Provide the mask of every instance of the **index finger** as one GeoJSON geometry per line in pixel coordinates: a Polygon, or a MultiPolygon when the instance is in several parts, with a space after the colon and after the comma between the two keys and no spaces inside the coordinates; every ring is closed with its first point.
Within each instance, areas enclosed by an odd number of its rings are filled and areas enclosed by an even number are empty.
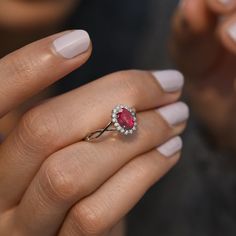
{"type": "Polygon", "coordinates": [[[5,114],[18,105],[39,92],[83,64],[89,57],[91,53],[91,45],[88,33],[82,30],[75,30],[75,31],[54,35],[33,43],[8,55],[0,60],[0,117],[4,116],[5,114]]]}

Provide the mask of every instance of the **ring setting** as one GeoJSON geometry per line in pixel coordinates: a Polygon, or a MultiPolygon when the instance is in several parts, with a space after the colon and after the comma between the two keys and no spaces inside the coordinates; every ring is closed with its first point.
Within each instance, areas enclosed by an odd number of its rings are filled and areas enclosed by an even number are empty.
{"type": "Polygon", "coordinates": [[[125,105],[117,105],[112,111],[112,121],[116,130],[122,134],[126,135],[133,134],[133,132],[137,129],[136,114],[135,109],[129,107],[125,105]]]}
{"type": "Polygon", "coordinates": [[[137,123],[136,112],[134,108],[130,108],[129,106],[125,105],[117,105],[112,111],[111,116],[111,120],[105,128],[97,130],[88,135],[85,139],[86,141],[90,141],[98,138],[104,134],[106,132],[111,131],[115,131],[125,136],[132,135],[137,129],[137,123]]]}

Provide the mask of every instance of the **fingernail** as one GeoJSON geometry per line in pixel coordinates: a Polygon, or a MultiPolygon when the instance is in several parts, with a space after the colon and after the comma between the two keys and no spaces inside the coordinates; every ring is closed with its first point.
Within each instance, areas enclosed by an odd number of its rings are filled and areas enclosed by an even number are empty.
{"type": "Polygon", "coordinates": [[[229,36],[232,40],[236,42],[236,23],[235,23],[231,25],[230,25],[227,30],[229,36]]]}
{"type": "Polygon", "coordinates": [[[162,116],[164,120],[166,120],[169,125],[172,126],[177,125],[185,121],[189,118],[189,109],[187,105],[185,103],[181,102],[179,102],[157,109],[156,111],[162,116]]]}
{"type": "Polygon", "coordinates": [[[218,0],[218,2],[222,4],[227,5],[231,4],[233,1],[231,0],[218,0]]]}
{"type": "Polygon", "coordinates": [[[184,79],[183,75],[179,72],[175,70],[167,70],[163,71],[159,71],[153,72],[153,75],[156,79],[162,88],[165,92],[175,92],[181,90],[184,84],[184,79]]]}
{"type": "Polygon", "coordinates": [[[54,41],[53,44],[55,51],[63,57],[67,59],[70,59],[75,57],[87,51],[89,47],[90,43],[90,38],[87,32],[83,30],[75,30],[62,36],[54,41]]]}
{"type": "Polygon", "coordinates": [[[162,154],[162,155],[166,157],[170,157],[172,156],[181,150],[183,146],[183,142],[181,138],[178,136],[174,138],[173,138],[165,143],[156,149],[162,154]]]}

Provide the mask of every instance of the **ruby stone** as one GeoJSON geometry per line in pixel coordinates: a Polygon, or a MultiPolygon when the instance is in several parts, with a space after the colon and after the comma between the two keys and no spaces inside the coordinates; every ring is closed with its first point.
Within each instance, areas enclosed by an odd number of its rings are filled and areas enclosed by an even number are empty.
{"type": "Polygon", "coordinates": [[[134,120],[133,116],[130,111],[125,108],[121,108],[123,109],[117,114],[117,120],[120,126],[128,130],[131,130],[134,126],[135,121],[134,120]]]}

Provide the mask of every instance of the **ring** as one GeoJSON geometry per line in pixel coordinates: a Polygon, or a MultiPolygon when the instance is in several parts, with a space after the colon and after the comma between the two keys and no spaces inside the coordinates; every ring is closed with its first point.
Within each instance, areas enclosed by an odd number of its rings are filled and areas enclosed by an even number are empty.
{"type": "Polygon", "coordinates": [[[100,137],[106,132],[112,131],[116,131],[123,135],[131,135],[136,131],[137,127],[137,123],[136,112],[134,108],[131,108],[126,105],[118,105],[112,110],[111,119],[111,120],[105,128],[97,130],[89,134],[85,139],[86,141],[90,141],[96,139],[100,137]]]}

